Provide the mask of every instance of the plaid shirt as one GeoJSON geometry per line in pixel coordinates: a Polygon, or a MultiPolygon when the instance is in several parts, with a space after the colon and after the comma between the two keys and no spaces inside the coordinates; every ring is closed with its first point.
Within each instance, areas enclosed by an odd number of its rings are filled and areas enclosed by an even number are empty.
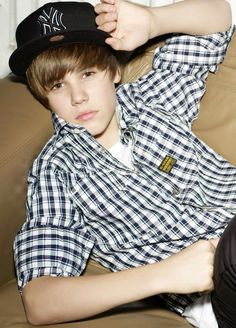
{"type": "MultiPolygon", "coordinates": [[[[192,121],[197,118],[200,100],[205,90],[205,81],[209,71],[215,72],[219,63],[223,60],[233,29],[226,32],[200,37],[181,35],[170,38],[163,47],[156,49],[152,70],[145,76],[133,83],[120,86],[117,91],[118,110],[122,143],[126,144],[132,139],[133,169],[128,168],[116,159],[93,138],[84,128],[67,123],[53,114],[55,133],[36,160],[30,173],[27,204],[27,220],[17,235],[14,244],[16,267],[20,289],[33,278],[45,275],[61,276],[76,276],[82,274],[86,266],[88,259],[92,258],[112,271],[116,271],[156,262],[168,257],[199,239],[213,238],[221,235],[225,227],[236,212],[236,168],[229,163],[196,137],[191,130],[192,121]]],[[[196,295],[164,295],[163,297],[170,308],[180,312],[195,299],[196,295]]]]}

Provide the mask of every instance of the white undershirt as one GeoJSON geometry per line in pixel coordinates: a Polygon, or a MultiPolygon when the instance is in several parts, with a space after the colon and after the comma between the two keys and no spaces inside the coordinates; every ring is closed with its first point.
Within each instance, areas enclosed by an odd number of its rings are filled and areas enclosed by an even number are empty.
{"type": "MultiPolygon", "coordinates": [[[[195,302],[191,305],[186,308],[183,315],[194,327],[203,328],[219,328],[213,311],[209,293],[201,297],[195,302]]],[[[132,159],[132,147],[131,142],[126,146],[119,142],[118,142],[109,149],[110,153],[118,160],[123,164],[130,168],[133,168],[132,159]]]]}
{"type": "Polygon", "coordinates": [[[110,153],[123,164],[132,169],[133,168],[132,159],[132,144],[131,140],[127,146],[123,145],[119,140],[119,142],[112,146],[109,150],[110,153]]]}
{"type": "Polygon", "coordinates": [[[186,308],[183,314],[183,315],[194,327],[203,328],[218,328],[218,326],[215,315],[213,311],[210,295],[211,294],[207,294],[202,296],[196,301],[191,305],[186,308]]]}

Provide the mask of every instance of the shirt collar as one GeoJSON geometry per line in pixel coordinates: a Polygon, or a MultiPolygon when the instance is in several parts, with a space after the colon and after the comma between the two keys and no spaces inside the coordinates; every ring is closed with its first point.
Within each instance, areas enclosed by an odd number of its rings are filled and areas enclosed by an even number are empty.
{"type": "Polygon", "coordinates": [[[54,128],[54,129],[56,133],[57,134],[61,133],[63,130],[75,133],[82,133],[86,131],[84,127],[70,123],[67,122],[56,114],[57,113],[52,112],[52,120],[54,128]]]}
{"type": "Polygon", "coordinates": [[[130,139],[133,139],[133,133],[136,128],[137,124],[139,120],[136,111],[132,112],[127,115],[126,116],[123,110],[122,111],[122,107],[117,101],[116,111],[120,132],[121,142],[127,145],[129,143],[130,139]]]}

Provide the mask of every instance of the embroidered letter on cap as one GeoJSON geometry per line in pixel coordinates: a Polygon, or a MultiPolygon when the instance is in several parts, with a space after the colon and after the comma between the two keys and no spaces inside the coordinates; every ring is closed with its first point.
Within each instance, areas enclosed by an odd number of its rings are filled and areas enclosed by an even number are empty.
{"type": "Polygon", "coordinates": [[[170,173],[173,167],[177,161],[177,160],[170,156],[166,155],[159,167],[160,170],[167,173],[170,173]]]}
{"type": "Polygon", "coordinates": [[[38,18],[38,22],[41,26],[41,35],[49,34],[50,33],[59,31],[64,30],[67,28],[63,25],[62,20],[63,13],[61,13],[57,10],[52,7],[51,7],[48,14],[44,9],[42,13],[38,18]]]}

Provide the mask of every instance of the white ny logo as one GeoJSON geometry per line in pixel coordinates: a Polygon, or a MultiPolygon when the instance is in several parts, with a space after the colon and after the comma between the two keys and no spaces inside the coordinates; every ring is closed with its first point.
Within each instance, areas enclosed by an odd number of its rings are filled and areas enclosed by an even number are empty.
{"type": "Polygon", "coordinates": [[[41,26],[41,35],[42,35],[54,32],[59,31],[66,28],[62,22],[62,19],[63,13],[61,13],[57,10],[52,7],[51,7],[48,14],[44,9],[42,13],[38,18],[38,22],[41,26]]]}

